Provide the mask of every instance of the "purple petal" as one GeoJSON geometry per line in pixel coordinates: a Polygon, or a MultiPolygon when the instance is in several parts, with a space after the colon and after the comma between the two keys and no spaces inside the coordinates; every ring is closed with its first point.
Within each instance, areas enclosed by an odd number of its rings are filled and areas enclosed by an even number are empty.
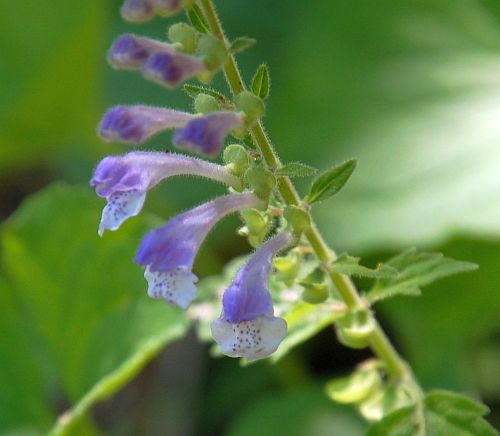
{"type": "Polygon", "coordinates": [[[217,156],[222,148],[224,140],[228,133],[232,130],[242,126],[244,121],[242,114],[235,112],[224,111],[220,112],[212,113],[203,117],[195,119],[186,124],[186,126],[175,133],[173,141],[175,146],[181,149],[189,150],[212,157],[217,156]]]}
{"type": "Polygon", "coordinates": [[[125,0],[125,1],[121,8],[121,14],[124,20],[131,22],[145,22],[150,20],[155,16],[153,5],[150,0],[125,0]]]}

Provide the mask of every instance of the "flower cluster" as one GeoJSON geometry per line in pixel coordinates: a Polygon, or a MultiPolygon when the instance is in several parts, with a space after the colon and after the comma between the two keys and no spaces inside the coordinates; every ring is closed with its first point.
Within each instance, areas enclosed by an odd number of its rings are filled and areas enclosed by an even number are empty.
{"type": "MultiPolygon", "coordinates": [[[[105,230],[117,230],[126,219],[140,214],[148,191],[169,177],[184,175],[196,176],[226,184],[231,192],[171,218],[167,223],[147,233],[142,240],[134,261],[143,267],[150,297],[184,309],[197,297],[196,276],[192,271],[197,252],[210,230],[229,213],[255,211],[242,216],[257,216],[267,208],[270,191],[259,185],[275,186],[266,179],[259,184],[262,168],[251,160],[243,145],[233,145],[224,154],[226,166],[181,154],[135,150],[122,155],[105,157],[97,166],[90,182],[98,195],[108,201],[103,210],[98,232],[101,237],[105,230]]],[[[213,336],[225,355],[253,360],[263,358],[274,352],[286,335],[287,327],[283,319],[275,316],[268,285],[273,259],[281,249],[293,244],[295,237],[284,231],[268,239],[239,271],[222,298],[222,315],[212,323],[213,336]]],[[[209,100],[214,96],[204,95],[205,100],[211,103],[210,109],[192,113],[166,108],[137,105],[113,107],[104,114],[97,132],[104,141],[140,145],[164,130],[175,129],[172,142],[177,148],[212,158],[219,156],[227,136],[231,134],[240,139],[254,120],[256,111],[248,110],[248,102],[258,98],[245,96],[223,107],[209,100]]],[[[114,68],[139,71],[145,78],[170,89],[193,77],[210,77],[220,66],[226,51],[187,25],[177,27],[170,34],[174,40],[169,43],[132,35],[118,37],[108,52],[108,60],[114,68]]],[[[180,0],[125,0],[121,14],[129,21],[147,21],[155,15],[172,15],[188,3],[180,0]]],[[[268,225],[261,228],[267,233],[268,225]]]]}

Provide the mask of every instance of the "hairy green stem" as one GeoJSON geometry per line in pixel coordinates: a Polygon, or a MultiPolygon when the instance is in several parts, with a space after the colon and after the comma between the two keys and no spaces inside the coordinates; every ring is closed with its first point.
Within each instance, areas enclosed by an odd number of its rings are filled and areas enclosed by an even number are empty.
{"type": "MultiPolygon", "coordinates": [[[[399,355],[374,317],[375,328],[370,339],[370,346],[372,350],[384,363],[389,374],[395,378],[409,381],[413,384],[417,385],[415,378],[407,364],[399,355]]],[[[261,153],[266,165],[272,170],[279,169],[282,165],[265,131],[262,120],[251,126],[250,132],[253,140],[261,153]]],[[[349,277],[331,271],[330,277],[348,308],[352,310],[363,307],[364,303],[356,288],[349,277]]],[[[318,258],[324,262],[330,262],[336,258],[335,252],[329,247],[318,230],[311,217],[311,227],[306,231],[305,235],[318,258]]],[[[246,87],[235,59],[233,55],[229,55],[223,69],[228,85],[235,96],[247,88],[246,87]]],[[[214,6],[211,0],[200,0],[201,5],[212,34],[228,45],[225,35],[214,6]]],[[[285,203],[289,205],[301,205],[301,199],[289,177],[278,177],[278,190],[285,203]]]]}

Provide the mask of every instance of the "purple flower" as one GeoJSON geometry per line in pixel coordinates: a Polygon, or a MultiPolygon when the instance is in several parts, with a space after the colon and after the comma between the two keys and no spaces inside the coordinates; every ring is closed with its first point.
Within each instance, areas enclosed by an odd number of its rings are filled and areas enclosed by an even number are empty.
{"type": "Polygon", "coordinates": [[[134,106],[117,106],[110,109],[106,112],[99,126],[98,131],[99,135],[106,141],[113,141],[137,145],[142,143],[158,132],[169,129],[182,127],[191,120],[195,118],[193,114],[168,109],[138,105],[134,106]]]}
{"type": "Polygon", "coordinates": [[[202,60],[194,56],[173,51],[157,51],[150,56],[142,66],[142,71],[145,78],[168,88],[173,88],[177,86],[181,83],[191,78],[197,74],[206,71],[206,66],[202,60]]]}
{"type": "Polygon", "coordinates": [[[223,145],[224,139],[231,130],[244,126],[244,118],[243,113],[227,111],[211,113],[202,117],[193,119],[182,128],[175,133],[173,141],[175,146],[179,148],[196,152],[210,157],[214,157],[218,155],[223,145]]]}
{"type": "Polygon", "coordinates": [[[293,242],[293,236],[289,233],[282,233],[269,240],[256,251],[250,259],[238,272],[235,278],[223,295],[223,309],[220,318],[212,322],[211,328],[213,337],[220,346],[224,354],[231,357],[243,357],[249,361],[263,358],[268,356],[275,351],[286,335],[287,329],[285,320],[274,316],[272,300],[268,287],[269,276],[272,268],[272,261],[277,252],[293,242]]]}
{"type": "Polygon", "coordinates": [[[253,208],[261,208],[263,204],[262,200],[252,194],[236,194],[220,197],[174,217],[163,226],[151,231],[143,238],[134,261],[145,268],[145,277],[148,282],[148,295],[153,298],[162,298],[170,304],[186,308],[195,297],[197,277],[191,271],[197,253],[201,244],[208,233],[217,222],[228,214],[242,209],[253,208]]]}
{"type": "Polygon", "coordinates": [[[121,14],[124,20],[131,22],[145,22],[150,20],[154,17],[155,13],[153,5],[150,0],[125,0],[121,8],[121,14]]]}
{"type": "Polygon", "coordinates": [[[187,3],[187,1],[175,0],[151,0],[155,8],[155,12],[160,16],[167,17],[176,14],[180,10],[183,5],[183,3],[187,3]]]}
{"type": "Polygon", "coordinates": [[[130,34],[119,36],[108,51],[107,59],[111,66],[118,69],[127,69],[136,70],[140,69],[145,62],[152,54],[157,52],[168,53],[175,53],[174,46],[151,39],[130,34]]]}
{"type": "Polygon", "coordinates": [[[98,233],[101,237],[105,230],[116,230],[127,219],[138,214],[141,210],[144,203],[147,191],[166,178],[179,175],[191,175],[203,177],[224,183],[236,188],[241,188],[240,180],[229,172],[222,166],[191,157],[173,154],[150,152],[132,152],[122,156],[112,156],[104,158],[98,165],[90,182],[90,186],[95,186],[97,195],[107,200],[107,205],[104,207],[98,233]]]}

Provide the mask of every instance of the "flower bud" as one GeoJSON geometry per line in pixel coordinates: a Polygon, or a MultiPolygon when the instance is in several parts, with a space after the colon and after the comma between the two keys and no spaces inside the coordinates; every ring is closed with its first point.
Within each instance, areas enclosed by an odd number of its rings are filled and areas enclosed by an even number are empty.
{"type": "Polygon", "coordinates": [[[264,115],[265,111],[265,107],[264,103],[261,98],[252,93],[248,91],[244,91],[236,96],[235,101],[236,106],[238,110],[244,112],[247,117],[247,119],[250,123],[260,118],[264,115]]]}
{"type": "Polygon", "coordinates": [[[276,178],[272,173],[261,166],[255,166],[249,168],[245,173],[245,178],[247,182],[252,188],[256,194],[261,198],[267,200],[273,190],[276,186],[276,178]]]}
{"type": "Polygon", "coordinates": [[[194,108],[197,113],[207,114],[211,112],[219,111],[219,104],[216,98],[210,95],[201,93],[196,96],[194,103],[194,108]]]}
{"type": "Polygon", "coordinates": [[[302,294],[302,299],[306,302],[310,304],[318,304],[322,303],[328,299],[329,295],[329,286],[325,283],[320,283],[316,284],[313,284],[306,287],[305,288],[302,294]]]}
{"type": "Polygon", "coordinates": [[[204,34],[200,39],[198,43],[198,51],[199,55],[203,58],[206,66],[209,70],[216,71],[223,65],[226,60],[227,56],[227,49],[222,41],[208,34],[204,34]]]}
{"type": "Polygon", "coordinates": [[[240,212],[245,222],[245,227],[249,243],[254,247],[258,247],[264,240],[268,233],[269,229],[269,220],[265,214],[256,209],[247,209],[240,212]]]}
{"type": "Polygon", "coordinates": [[[169,28],[168,33],[168,37],[171,42],[174,43],[180,44],[182,48],[181,51],[188,53],[193,53],[196,51],[197,41],[197,36],[195,31],[192,27],[185,23],[181,23],[174,24],[169,28]]]}
{"type": "Polygon", "coordinates": [[[223,156],[223,160],[228,170],[235,175],[240,176],[248,169],[249,165],[249,157],[247,152],[245,148],[239,144],[229,144],[224,150],[223,156]]]}
{"type": "Polygon", "coordinates": [[[288,205],[284,212],[284,216],[293,229],[293,231],[296,236],[300,236],[310,225],[311,221],[310,216],[303,208],[293,205],[288,205]]]}
{"type": "Polygon", "coordinates": [[[140,23],[148,21],[152,19],[155,15],[153,6],[150,0],[126,0],[123,4],[120,11],[122,17],[125,21],[132,22],[140,23]]]}
{"type": "Polygon", "coordinates": [[[277,271],[277,278],[283,281],[288,285],[292,285],[300,271],[301,266],[302,262],[302,255],[297,251],[293,250],[288,253],[288,255],[283,257],[275,258],[273,265],[277,271]]]}
{"type": "Polygon", "coordinates": [[[372,333],[374,329],[374,324],[372,316],[369,310],[365,309],[359,309],[359,310],[348,312],[336,322],[336,331],[339,342],[349,347],[358,349],[367,347],[372,333]]]}

